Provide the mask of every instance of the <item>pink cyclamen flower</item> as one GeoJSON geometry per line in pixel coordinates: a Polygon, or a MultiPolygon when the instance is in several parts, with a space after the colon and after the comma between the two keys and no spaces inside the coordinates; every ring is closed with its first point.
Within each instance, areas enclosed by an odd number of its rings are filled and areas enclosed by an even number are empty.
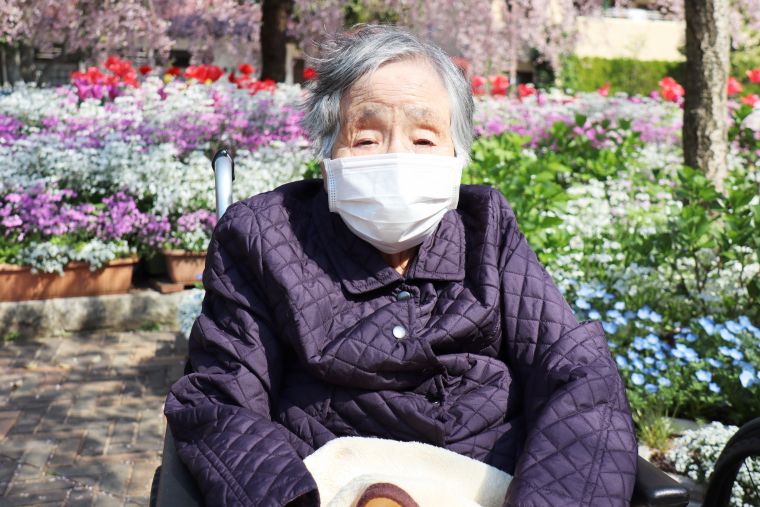
{"type": "Polygon", "coordinates": [[[679,98],[684,96],[685,91],[682,85],[681,85],[671,77],[668,76],[660,80],[659,84],[660,86],[660,94],[666,101],[677,102],[679,98]]]}
{"type": "Polygon", "coordinates": [[[727,92],[728,96],[733,96],[741,92],[743,88],[741,84],[737,79],[733,77],[729,77],[727,84],[727,92]]]}
{"type": "Polygon", "coordinates": [[[741,98],[741,102],[751,107],[753,107],[760,102],[760,97],[756,94],[750,94],[741,98]]]}

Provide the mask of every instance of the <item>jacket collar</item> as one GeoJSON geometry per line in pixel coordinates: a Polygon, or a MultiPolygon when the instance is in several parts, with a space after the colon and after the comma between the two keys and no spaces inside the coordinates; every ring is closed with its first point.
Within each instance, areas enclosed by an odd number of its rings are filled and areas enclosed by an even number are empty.
{"type": "Polygon", "coordinates": [[[360,294],[372,291],[406,279],[419,279],[449,281],[460,281],[464,279],[465,241],[464,227],[459,213],[455,210],[446,213],[434,234],[428,237],[421,245],[416,256],[411,263],[404,278],[387,264],[378,250],[368,243],[354,235],[346,226],[339,214],[329,212],[326,192],[321,188],[313,202],[314,225],[333,266],[346,290],[353,294],[360,294]]]}

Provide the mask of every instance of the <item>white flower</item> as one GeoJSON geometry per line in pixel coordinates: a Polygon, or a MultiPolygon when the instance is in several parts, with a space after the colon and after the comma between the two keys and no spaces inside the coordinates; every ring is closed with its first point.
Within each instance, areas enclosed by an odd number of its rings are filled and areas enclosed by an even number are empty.
{"type": "Polygon", "coordinates": [[[741,125],[744,129],[745,128],[752,130],[756,132],[760,131],[760,108],[756,108],[746,117],[745,117],[741,125]]]}

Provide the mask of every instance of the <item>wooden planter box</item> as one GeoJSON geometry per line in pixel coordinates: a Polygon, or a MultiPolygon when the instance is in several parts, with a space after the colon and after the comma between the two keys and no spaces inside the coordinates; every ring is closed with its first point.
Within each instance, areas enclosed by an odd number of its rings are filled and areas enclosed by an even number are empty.
{"type": "Polygon", "coordinates": [[[182,250],[164,250],[162,252],[166,260],[166,265],[168,274],[171,281],[176,284],[191,285],[200,282],[205,265],[206,252],[190,252],[182,250]]]}
{"type": "Polygon", "coordinates": [[[72,262],[65,266],[63,276],[56,273],[32,273],[30,267],[0,264],[0,301],[17,301],[66,297],[90,296],[125,293],[130,289],[134,265],[138,262],[137,256],[124,259],[118,259],[110,262],[97,271],[91,271],[89,265],[83,262],[72,262]]]}

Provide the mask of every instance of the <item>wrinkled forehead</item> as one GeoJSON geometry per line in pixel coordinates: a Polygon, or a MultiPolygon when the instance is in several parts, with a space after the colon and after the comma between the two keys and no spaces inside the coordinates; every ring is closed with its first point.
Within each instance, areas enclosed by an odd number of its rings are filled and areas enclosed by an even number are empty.
{"type": "Polygon", "coordinates": [[[425,59],[415,57],[386,63],[361,77],[345,90],[341,97],[340,104],[341,124],[379,120],[390,114],[390,109],[398,109],[409,119],[422,123],[439,122],[450,123],[451,110],[449,93],[443,80],[432,64],[425,59]]]}

